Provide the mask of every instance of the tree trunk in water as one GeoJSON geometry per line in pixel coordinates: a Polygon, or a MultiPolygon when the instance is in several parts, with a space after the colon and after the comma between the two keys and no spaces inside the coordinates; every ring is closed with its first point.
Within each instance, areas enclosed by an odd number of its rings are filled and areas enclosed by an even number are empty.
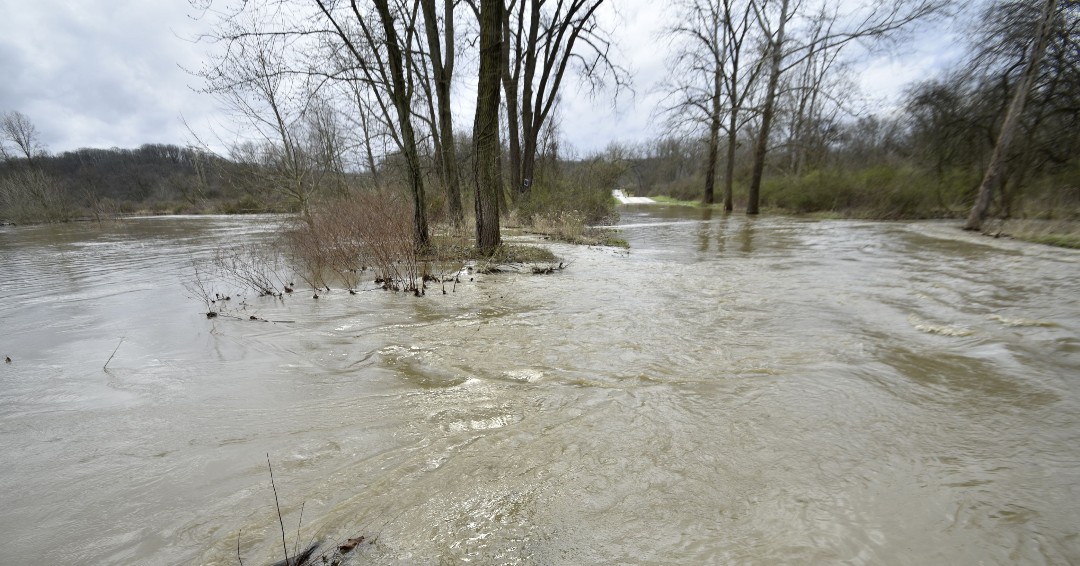
{"type": "Polygon", "coordinates": [[[710,205],[714,203],[714,193],[719,145],[720,116],[714,114],[710,121],[710,128],[708,144],[708,152],[704,194],[702,200],[703,205],[710,205]]]}
{"type": "Polygon", "coordinates": [[[733,108],[729,114],[729,126],[727,140],[727,145],[724,182],[724,212],[733,212],[733,189],[735,160],[737,145],[737,110],[733,108]]]}
{"type": "Polygon", "coordinates": [[[1047,45],[1052,20],[1056,11],[1056,0],[1047,0],[1036,33],[1035,44],[1028,60],[1020,83],[1009,107],[986,172],[980,186],[976,202],[964,226],[964,230],[980,230],[992,201],[994,186],[999,183],[1003,173],[1007,151],[1015,134],[1028,94],[1036,76],[1047,45]]]}
{"type": "Polygon", "coordinates": [[[499,220],[500,164],[499,121],[500,78],[502,50],[500,45],[504,6],[502,0],[481,0],[480,19],[480,51],[476,111],[474,123],[474,161],[476,185],[475,196],[476,228],[476,244],[481,251],[489,252],[501,243],[499,220]]]}
{"type": "Polygon", "coordinates": [[[769,134],[774,113],[782,62],[785,24],[787,19],[790,0],[783,0],[776,37],[771,43],[771,59],[770,72],[765,102],[762,112],[762,120],[760,132],[755,147],[753,169],[748,195],[747,214],[754,215],[759,214],[760,188],[768,146],[769,134]]]}
{"type": "Polygon", "coordinates": [[[702,201],[706,206],[714,203],[715,185],[719,144],[719,135],[721,124],[720,107],[721,85],[721,77],[720,68],[713,70],[714,78],[714,83],[711,100],[711,110],[709,134],[707,164],[704,193],[702,201]]]}
{"type": "Polygon", "coordinates": [[[406,83],[402,62],[402,55],[394,23],[387,0],[374,0],[374,4],[380,16],[386,38],[387,55],[392,78],[391,93],[400,123],[403,151],[408,170],[409,181],[414,203],[414,240],[418,247],[426,246],[429,240],[425,206],[425,199],[421,165],[411,120],[411,106],[408,94],[410,89],[406,83]]]}

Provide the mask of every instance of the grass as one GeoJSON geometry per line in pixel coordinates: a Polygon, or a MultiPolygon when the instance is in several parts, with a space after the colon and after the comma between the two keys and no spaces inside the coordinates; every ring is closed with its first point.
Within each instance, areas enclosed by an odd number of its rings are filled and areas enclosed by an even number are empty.
{"type": "Polygon", "coordinates": [[[1080,249],[1080,222],[1065,220],[1011,219],[1003,221],[988,223],[984,232],[997,235],[1002,235],[1029,242],[1058,247],[1076,249],[1080,249]]]}
{"type": "Polygon", "coordinates": [[[526,229],[527,232],[543,235],[554,240],[577,245],[603,246],[629,248],[627,240],[618,237],[617,232],[607,228],[588,226],[584,214],[576,211],[565,211],[533,216],[526,229]]]}
{"type": "Polygon", "coordinates": [[[673,197],[660,195],[658,196],[650,196],[654,201],[658,203],[677,206],[702,207],[708,207],[706,206],[715,207],[722,206],[722,203],[715,203],[711,205],[705,205],[699,200],[681,200],[673,197]]]}
{"type": "Polygon", "coordinates": [[[474,259],[481,259],[493,263],[505,264],[520,263],[526,264],[539,263],[549,263],[558,262],[559,258],[552,252],[549,249],[537,246],[504,244],[497,247],[491,254],[484,256],[471,258],[474,259]]]}

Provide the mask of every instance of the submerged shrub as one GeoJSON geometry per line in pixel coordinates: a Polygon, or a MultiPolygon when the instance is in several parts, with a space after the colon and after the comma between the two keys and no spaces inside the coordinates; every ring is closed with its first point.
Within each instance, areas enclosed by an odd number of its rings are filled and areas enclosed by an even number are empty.
{"type": "Polygon", "coordinates": [[[375,270],[377,282],[387,289],[411,291],[419,291],[423,276],[413,236],[411,207],[402,196],[388,191],[354,192],[312,209],[310,216],[299,220],[288,235],[290,253],[299,276],[315,288],[328,287],[328,277],[342,278],[350,289],[357,285],[360,272],[368,268],[375,270]]]}

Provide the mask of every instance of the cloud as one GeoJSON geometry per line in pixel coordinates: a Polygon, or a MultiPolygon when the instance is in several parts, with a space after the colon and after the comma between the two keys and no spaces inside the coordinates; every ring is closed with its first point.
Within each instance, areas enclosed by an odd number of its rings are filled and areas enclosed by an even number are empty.
{"type": "Polygon", "coordinates": [[[188,137],[179,119],[180,113],[201,116],[212,102],[191,91],[187,85],[197,82],[177,65],[182,62],[196,68],[201,54],[177,34],[192,34],[187,2],[153,2],[88,0],[59,3],[19,3],[3,0],[0,5],[7,18],[0,26],[0,63],[7,84],[0,95],[0,111],[19,110],[32,118],[48,147],[55,152],[84,147],[132,147],[151,142],[183,143],[188,137]]]}
{"type": "MultiPolygon", "coordinates": [[[[0,78],[0,111],[18,110],[32,118],[50,151],[57,152],[83,147],[135,147],[144,143],[185,143],[193,140],[181,120],[181,115],[210,143],[217,141],[206,135],[214,124],[228,124],[213,97],[190,90],[202,82],[181,68],[199,69],[209,47],[189,40],[209,27],[210,19],[192,19],[196,11],[184,0],[157,2],[141,0],[85,0],[62,2],[23,2],[0,0],[0,78]]],[[[613,58],[633,74],[633,91],[624,92],[613,107],[610,90],[590,99],[571,75],[564,80],[561,127],[565,141],[582,152],[600,151],[613,140],[628,142],[644,141],[663,134],[652,116],[661,94],[658,85],[666,78],[668,45],[662,30],[673,14],[670,3],[639,0],[621,0],[604,4],[603,22],[612,29],[618,46],[613,58]]],[[[861,87],[872,99],[895,99],[906,84],[934,74],[955,57],[955,36],[929,32],[918,33],[912,49],[902,55],[866,57],[859,66],[861,87]]],[[[476,90],[462,78],[454,86],[458,128],[469,129],[476,90]]],[[[458,70],[465,74],[470,63],[463,60],[458,70]]]]}

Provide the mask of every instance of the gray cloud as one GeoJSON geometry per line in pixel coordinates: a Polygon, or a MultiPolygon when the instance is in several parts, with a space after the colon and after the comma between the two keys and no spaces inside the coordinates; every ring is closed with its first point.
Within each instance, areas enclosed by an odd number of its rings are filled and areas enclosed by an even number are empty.
{"type": "MultiPolygon", "coordinates": [[[[202,82],[181,68],[198,69],[207,53],[207,46],[189,41],[211,22],[192,18],[195,12],[186,0],[155,1],[135,0],[76,0],[45,2],[0,1],[0,73],[0,111],[18,110],[32,118],[50,151],[56,152],[83,147],[135,147],[144,143],[185,143],[193,140],[181,120],[182,115],[200,135],[215,143],[209,132],[213,124],[227,124],[214,98],[190,90],[202,82]]],[[[602,149],[612,140],[638,142],[661,133],[651,116],[660,95],[655,89],[665,76],[668,45],[661,32],[671,13],[668,3],[639,0],[608,2],[606,20],[614,26],[618,47],[617,60],[634,74],[634,90],[621,96],[615,108],[609,103],[610,92],[592,100],[579,90],[572,77],[567,77],[562,104],[562,133],[572,146],[583,152],[602,149]]],[[[878,58],[876,67],[864,68],[873,96],[902,88],[899,78],[917,78],[941,63],[922,52],[911,59],[878,58]]],[[[458,125],[471,123],[471,97],[476,96],[469,85],[459,84],[455,89],[462,112],[458,125]]]]}
{"type": "Polygon", "coordinates": [[[0,95],[0,110],[19,110],[32,118],[52,152],[85,147],[132,147],[151,142],[183,143],[188,137],[179,117],[180,113],[201,119],[213,102],[191,91],[187,85],[197,82],[177,65],[183,63],[196,68],[201,55],[189,42],[176,35],[191,35],[193,30],[187,2],[92,1],[35,3],[0,0],[0,10],[9,16],[0,25],[0,72],[6,80],[0,95]]]}

